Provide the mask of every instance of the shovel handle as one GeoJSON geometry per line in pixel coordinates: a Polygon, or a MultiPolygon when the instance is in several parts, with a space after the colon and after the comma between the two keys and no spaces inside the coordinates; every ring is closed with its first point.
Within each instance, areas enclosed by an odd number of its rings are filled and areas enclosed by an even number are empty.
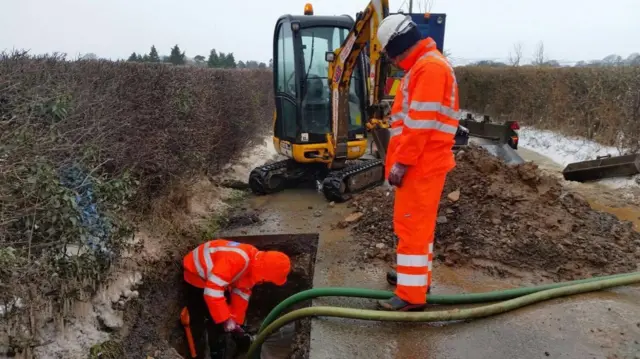
{"type": "Polygon", "coordinates": [[[197,356],[193,336],[190,327],[190,320],[189,313],[187,307],[183,307],[183,308],[180,314],[180,321],[184,328],[190,352],[191,358],[196,358],[197,356]]]}
{"type": "Polygon", "coordinates": [[[187,339],[188,344],[191,357],[192,358],[196,358],[197,356],[196,350],[193,338],[190,327],[189,326],[185,326],[184,328],[187,339]]]}

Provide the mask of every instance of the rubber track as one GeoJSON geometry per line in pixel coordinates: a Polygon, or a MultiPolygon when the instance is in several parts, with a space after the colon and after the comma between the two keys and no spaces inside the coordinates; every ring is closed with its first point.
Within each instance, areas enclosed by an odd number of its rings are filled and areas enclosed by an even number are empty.
{"type": "Polygon", "coordinates": [[[270,172],[283,169],[287,167],[289,159],[285,159],[280,161],[258,167],[252,170],[249,177],[249,185],[253,193],[261,195],[277,192],[284,188],[268,188],[268,180],[270,172]]]}
{"type": "Polygon", "coordinates": [[[345,193],[341,193],[342,184],[346,182],[352,175],[361,173],[379,166],[383,166],[384,164],[382,160],[368,160],[368,161],[350,166],[341,170],[330,173],[324,180],[322,184],[324,196],[327,200],[337,202],[344,202],[350,199],[353,194],[363,191],[367,189],[384,183],[384,177],[377,181],[372,182],[353,192],[347,187],[345,193]]]}

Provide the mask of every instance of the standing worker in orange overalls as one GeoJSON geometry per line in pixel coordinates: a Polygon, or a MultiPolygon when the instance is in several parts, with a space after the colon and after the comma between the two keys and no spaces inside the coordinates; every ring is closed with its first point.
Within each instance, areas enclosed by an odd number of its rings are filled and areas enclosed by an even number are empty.
{"type": "Polygon", "coordinates": [[[394,209],[394,230],[399,239],[397,250],[397,274],[392,272],[387,275],[396,285],[395,296],[388,300],[379,302],[382,307],[389,310],[407,310],[425,307],[432,278],[433,244],[438,208],[447,173],[456,166],[452,149],[457,128],[459,106],[456,80],[453,68],[442,54],[437,50],[435,42],[430,38],[423,39],[416,25],[407,15],[395,14],[387,17],[380,24],[377,35],[386,56],[397,66],[406,71],[396,95],[391,113],[390,137],[385,166],[385,176],[391,185],[396,186],[394,209]]]}
{"type": "Polygon", "coordinates": [[[285,284],[291,266],[289,257],[284,253],[276,251],[260,251],[252,245],[221,239],[215,239],[202,244],[187,254],[183,259],[184,279],[186,288],[185,293],[189,315],[191,332],[195,343],[197,358],[205,358],[206,341],[204,341],[205,327],[208,333],[211,359],[225,358],[225,349],[224,334],[232,332],[242,334],[243,330],[241,326],[244,322],[253,286],[267,281],[279,286],[285,284]],[[230,297],[229,304],[225,295],[230,297]]]}

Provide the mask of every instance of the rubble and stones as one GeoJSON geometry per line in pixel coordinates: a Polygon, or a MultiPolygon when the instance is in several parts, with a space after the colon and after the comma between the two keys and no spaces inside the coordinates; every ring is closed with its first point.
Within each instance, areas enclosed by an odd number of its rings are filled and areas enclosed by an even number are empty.
{"type": "MultiPolygon", "coordinates": [[[[441,199],[436,230],[435,249],[436,259],[450,266],[473,265],[499,274],[506,268],[529,271],[556,280],[568,280],[591,276],[629,272],[640,270],[640,233],[633,230],[631,223],[618,220],[614,215],[593,210],[581,195],[566,191],[556,179],[543,174],[533,162],[509,167],[480,147],[456,155],[457,166],[448,176],[441,199]]],[[[393,265],[396,240],[393,231],[393,188],[378,187],[357,195],[350,204],[355,211],[363,214],[356,223],[350,223],[358,241],[365,246],[364,260],[383,259],[393,265]],[[384,242],[384,248],[377,245],[384,242]]]]}

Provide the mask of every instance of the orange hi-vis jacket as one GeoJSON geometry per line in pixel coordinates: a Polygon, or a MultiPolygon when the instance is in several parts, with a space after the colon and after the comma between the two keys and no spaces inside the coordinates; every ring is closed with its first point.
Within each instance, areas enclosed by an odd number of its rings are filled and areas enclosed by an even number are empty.
{"type": "Polygon", "coordinates": [[[246,311],[248,307],[251,291],[254,285],[251,273],[251,262],[258,252],[258,249],[250,245],[222,239],[216,239],[204,243],[200,245],[186,255],[183,260],[184,274],[184,280],[190,284],[199,288],[204,288],[204,298],[213,319],[216,323],[222,323],[231,317],[239,324],[244,323],[246,311]],[[228,305],[225,296],[225,290],[230,290],[230,305],[228,305]]]}
{"type": "Polygon", "coordinates": [[[430,37],[420,41],[411,53],[400,64],[406,71],[394,100],[390,120],[390,135],[385,166],[385,175],[387,179],[392,165],[397,162],[410,166],[408,172],[413,171],[418,178],[448,172],[455,167],[455,160],[451,149],[455,142],[455,135],[458,127],[459,115],[458,87],[453,69],[444,56],[437,50],[435,42],[430,37]]]}

